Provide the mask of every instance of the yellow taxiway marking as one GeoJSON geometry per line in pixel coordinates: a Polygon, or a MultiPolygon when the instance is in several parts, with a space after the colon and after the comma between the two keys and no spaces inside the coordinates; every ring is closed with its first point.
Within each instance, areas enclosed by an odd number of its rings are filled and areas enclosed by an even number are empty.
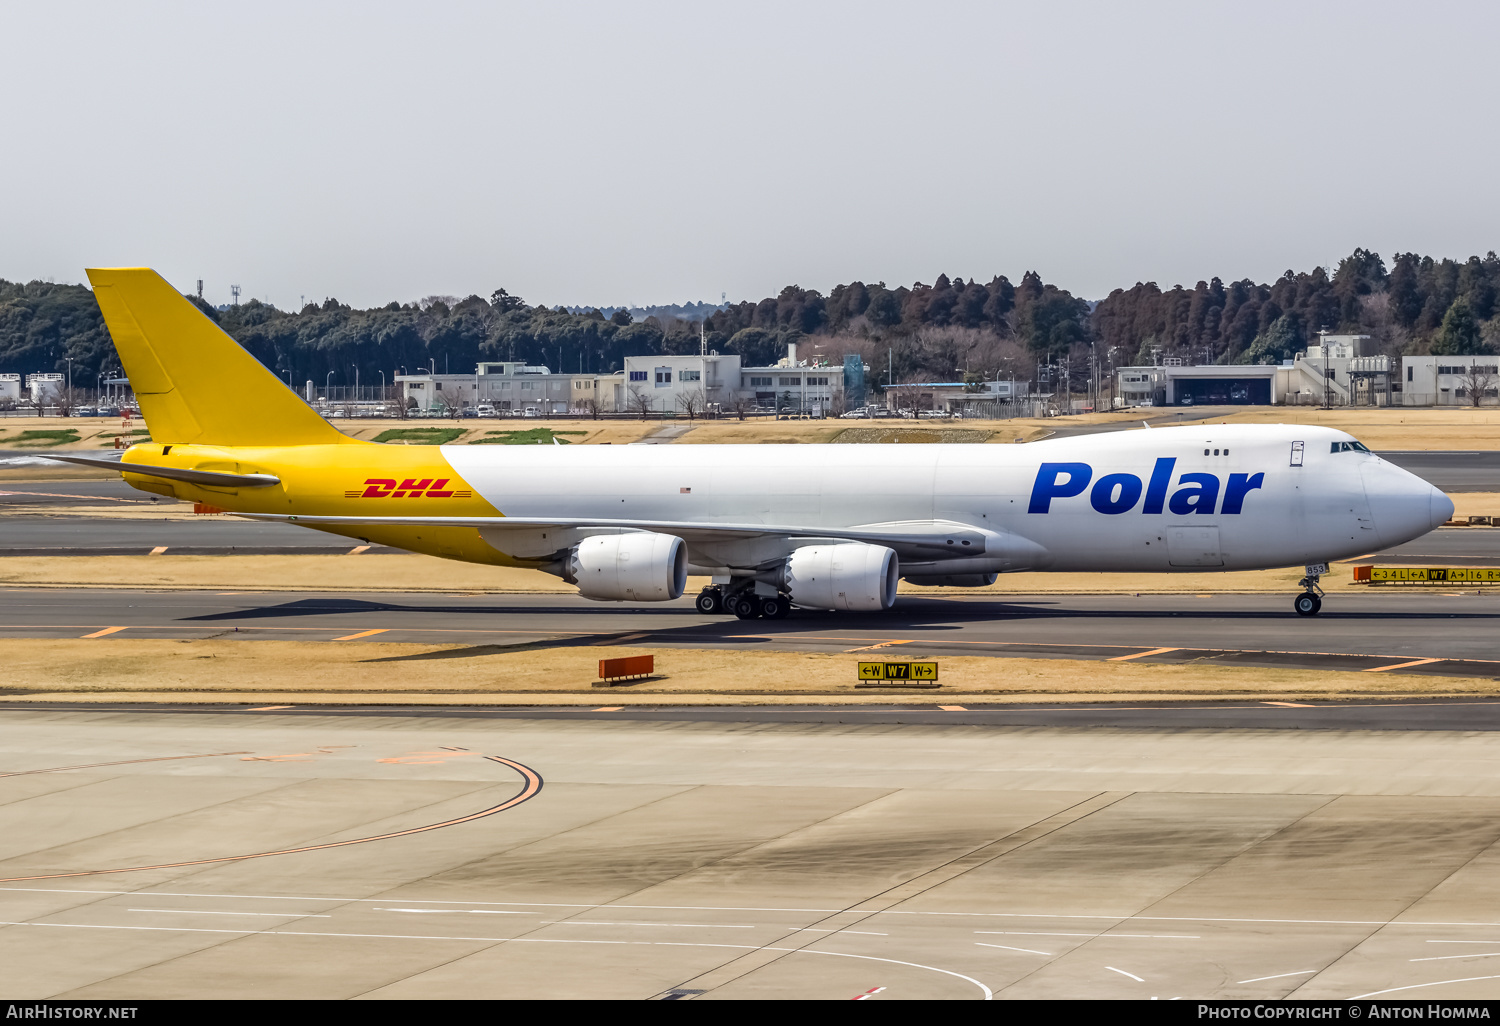
{"type": "Polygon", "coordinates": [[[1406,668],[1438,662],[1443,660],[1437,658],[1424,658],[1395,664],[1372,668],[1368,668],[1361,672],[1381,672],[1406,668]]]}
{"type": "Polygon", "coordinates": [[[128,627],[120,626],[104,628],[93,633],[82,636],[84,638],[97,638],[106,636],[129,629],[128,627]]]}
{"type": "Polygon", "coordinates": [[[1284,702],[1278,701],[1265,701],[1260,704],[1274,707],[1297,708],[1308,708],[1314,706],[1304,703],[1284,702]]]}
{"type": "Polygon", "coordinates": [[[943,711],[967,711],[966,707],[959,705],[940,705],[938,708],[943,711]]]}
{"type": "Polygon", "coordinates": [[[334,641],[343,641],[354,640],[388,632],[389,629],[371,629],[360,632],[332,639],[334,641]]]}
{"type": "Polygon", "coordinates": [[[604,647],[623,644],[649,637],[650,633],[635,633],[617,637],[607,637],[602,640],[590,643],[591,647],[604,647]]]}
{"type": "Polygon", "coordinates": [[[601,707],[592,710],[596,712],[608,712],[621,711],[623,707],[601,707]]]}
{"type": "Polygon", "coordinates": [[[1127,661],[1149,656],[1167,653],[1180,650],[1174,647],[1163,647],[1144,651],[1122,656],[1112,657],[1105,661],[1127,661]]]}
{"type": "Polygon", "coordinates": [[[273,705],[271,706],[259,707],[247,709],[246,711],[270,711],[294,708],[294,706],[288,705],[273,705]]]}
{"type": "Polygon", "coordinates": [[[168,546],[156,546],[151,549],[148,555],[161,555],[167,551],[168,546]]]}
{"type": "Polygon", "coordinates": [[[915,643],[911,638],[905,640],[890,640],[854,649],[846,650],[846,654],[856,652],[876,650],[893,646],[915,643]]]}
{"type": "Polygon", "coordinates": [[[349,555],[354,555],[363,553],[369,550],[372,547],[369,545],[360,545],[353,548],[346,554],[349,555]]]}

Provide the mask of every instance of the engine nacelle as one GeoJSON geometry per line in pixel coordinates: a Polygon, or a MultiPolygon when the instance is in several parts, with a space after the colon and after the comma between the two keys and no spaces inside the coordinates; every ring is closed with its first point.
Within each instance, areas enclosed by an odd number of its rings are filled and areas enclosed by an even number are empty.
{"type": "Polygon", "coordinates": [[[899,562],[894,551],[883,546],[852,542],[803,546],[796,549],[786,561],[781,580],[798,606],[832,610],[868,611],[888,609],[894,602],[899,578],[899,562]]]}
{"type": "Polygon", "coordinates": [[[590,536],[570,550],[566,578],[576,584],[584,597],[598,600],[663,601],[676,599],[682,595],[686,582],[687,556],[686,547],[681,538],[652,532],[631,533],[590,536]]]}
{"type": "Polygon", "coordinates": [[[992,573],[976,573],[937,575],[908,575],[903,578],[912,585],[930,587],[986,587],[995,583],[999,574],[992,573]]]}

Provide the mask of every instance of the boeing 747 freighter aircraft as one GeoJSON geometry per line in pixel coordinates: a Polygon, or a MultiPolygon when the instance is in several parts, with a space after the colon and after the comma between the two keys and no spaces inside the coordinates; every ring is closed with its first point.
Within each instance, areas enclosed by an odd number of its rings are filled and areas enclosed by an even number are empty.
{"type": "Polygon", "coordinates": [[[1344,431],[1302,426],[1203,425],[1096,435],[1019,445],[493,446],[390,446],[345,437],[152,270],[90,269],[95,294],[152,437],[114,459],[57,455],[70,462],[119,469],[131,486],[262,520],[275,520],[457,560],[537,569],[575,584],[585,598],[639,602],[677,599],[689,573],[713,577],[696,602],[701,612],[781,618],[793,608],[878,611],[892,606],[900,577],[918,585],[983,586],[1012,571],[1174,572],[1306,566],[1295,612],[1317,614],[1326,564],[1412,540],[1448,520],[1455,507],[1438,489],[1377,457],[1344,431]]]}

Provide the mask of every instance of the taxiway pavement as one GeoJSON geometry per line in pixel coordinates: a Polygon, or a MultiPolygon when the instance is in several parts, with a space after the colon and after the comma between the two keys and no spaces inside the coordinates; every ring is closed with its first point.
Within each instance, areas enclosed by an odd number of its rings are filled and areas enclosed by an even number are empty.
{"type": "Polygon", "coordinates": [[[112,638],[332,640],[360,634],[351,644],[382,642],[500,646],[532,644],[665,646],[843,653],[878,645],[881,656],[977,656],[1133,660],[1146,663],[1209,662],[1232,665],[1500,677],[1500,659],[1493,633],[1500,624],[1500,595],[1398,590],[1330,595],[1320,617],[1297,617],[1287,595],[1059,595],[969,598],[902,598],[894,609],[877,615],[798,611],[782,622],[699,615],[688,598],[649,606],[603,605],[569,595],[361,595],[26,588],[0,590],[0,637],[81,638],[113,627],[112,638]]]}
{"type": "Polygon", "coordinates": [[[1500,733],[949,726],[434,716],[6,709],[0,725],[0,953],[11,998],[853,998],[1493,998],[1500,994],[1500,733]]]}

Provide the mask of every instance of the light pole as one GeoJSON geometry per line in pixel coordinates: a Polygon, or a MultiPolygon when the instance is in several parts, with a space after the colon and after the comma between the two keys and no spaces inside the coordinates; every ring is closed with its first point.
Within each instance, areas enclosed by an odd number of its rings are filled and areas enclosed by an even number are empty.
{"type": "Polygon", "coordinates": [[[1330,363],[1326,329],[1319,330],[1320,345],[1325,361],[1324,400],[1322,409],[1328,410],[1331,406],[1331,389],[1329,383],[1329,371],[1330,363]]]}
{"type": "Polygon", "coordinates": [[[359,371],[357,365],[351,365],[355,372],[355,388],[354,401],[358,402],[360,398],[359,391],[359,371]]]}
{"type": "Polygon", "coordinates": [[[325,381],[325,399],[329,398],[331,391],[331,377],[334,371],[330,370],[327,374],[325,381]]]}

